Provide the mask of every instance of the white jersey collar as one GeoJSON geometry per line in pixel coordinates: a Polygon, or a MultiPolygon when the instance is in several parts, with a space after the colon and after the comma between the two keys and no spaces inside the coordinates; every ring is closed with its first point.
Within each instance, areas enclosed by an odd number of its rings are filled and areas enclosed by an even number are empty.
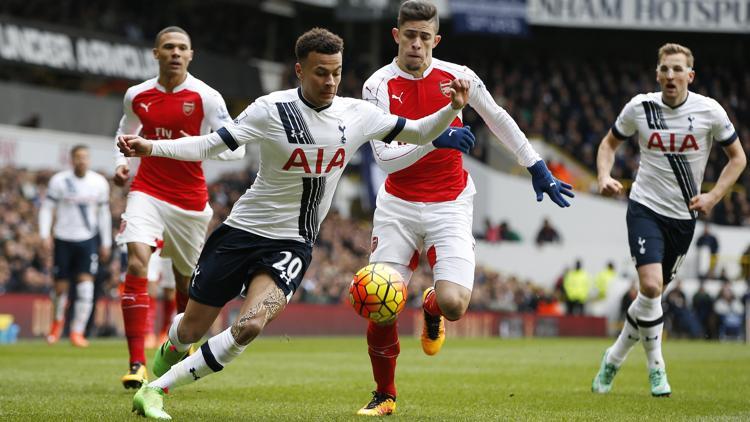
{"type": "Polygon", "coordinates": [[[420,80],[425,78],[429,76],[434,67],[436,59],[432,58],[430,65],[423,73],[421,77],[416,77],[404,71],[398,66],[397,61],[397,57],[392,60],[391,65],[397,75],[403,78],[411,80],[420,80]]]}

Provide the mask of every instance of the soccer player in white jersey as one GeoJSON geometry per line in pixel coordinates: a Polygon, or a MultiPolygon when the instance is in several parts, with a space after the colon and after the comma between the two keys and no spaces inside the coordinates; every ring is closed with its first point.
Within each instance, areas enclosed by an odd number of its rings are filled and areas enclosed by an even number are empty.
{"type": "Polygon", "coordinates": [[[641,339],[646,353],[651,394],[656,397],[668,397],[671,393],[661,349],[663,321],[661,302],[663,287],[673,279],[689,248],[698,214],[708,215],[716,204],[731,188],[745,167],[746,157],[734,127],[723,108],[713,99],[689,91],[688,86],[695,76],[693,55],[689,49],[681,45],[669,43],[659,48],[656,78],[662,91],[637,95],[625,105],[615,123],[600,144],[597,159],[599,191],[604,195],[618,195],[624,187],[610,175],[617,147],[624,140],[636,135],[640,148],[640,165],[630,195],[626,220],[630,250],[638,272],[640,289],[636,299],[627,310],[625,324],[614,345],[606,350],[592,385],[592,392],[607,393],[611,390],[614,377],[634,345],[641,339]],[[702,194],[700,189],[711,147],[715,140],[729,158],[713,188],[702,194]]]}
{"type": "Polygon", "coordinates": [[[86,145],[76,145],[70,150],[73,169],[56,173],[50,180],[46,196],[39,211],[39,228],[45,251],[51,253],[54,248],[53,269],[54,284],[53,299],[53,322],[46,341],[51,344],[58,342],[62,330],[70,281],[76,284],[76,297],[70,329],[70,341],[76,347],[88,347],[84,334],[86,325],[93,309],[94,291],[94,280],[100,259],[104,262],[108,261],[112,242],[112,226],[109,202],[109,185],[104,176],[89,170],[90,156],[86,145]]]}
{"type": "MultiPolygon", "coordinates": [[[[185,162],[159,157],[146,157],[141,160],[137,173],[131,185],[121,228],[116,241],[127,246],[127,267],[121,304],[129,354],[128,372],[121,378],[124,388],[139,388],[147,376],[144,346],[148,325],[149,296],[147,290],[148,262],[159,238],[164,240],[161,256],[171,259],[176,283],[177,311],[183,312],[188,299],[188,281],[199,255],[212,214],[205,180],[200,162],[185,162]]],[[[171,26],[162,30],[156,35],[153,53],[159,64],[158,76],[129,88],[124,96],[124,112],[117,134],[140,134],[151,139],[173,142],[178,138],[209,133],[231,122],[224,100],[218,92],[186,71],[193,56],[189,34],[179,27],[171,26]]],[[[122,187],[128,179],[130,166],[127,159],[118,151],[114,182],[122,187]]],[[[224,160],[243,159],[244,147],[236,151],[209,158],[224,160]]]]}
{"type": "MultiPolygon", "coordinates": [[[[169,333],[169,341],[157,350],[153,371],[161,377],[142,387],[134,398],[134,410],[149,417],[170,418],[163,410],[163,394],[178,386],[192,382],[220,370],[240,354],[246,347],[284,308],[298,287],[311,260],[311,251],[321,223],[329,209],[335,189],[347,163],[360,146],[372,139],[391,141],[397,136],[403,141],[421,144],[431,142],[446,129],[467,102],[470,82],[456,79],[450,86],[451,102],[433,115],[414,121],[386,113],[366,101],[335,96],[341,78],[343,40],[325,29],[314,28],[297,39],[295,51],[298,62],[295,66],[300,88],[275,92],[256,100],[230,124],[209,135],[182,139],[171,143],[151,142],[135,136],[120,136],[120,149],[128,155],[161,156],[194,161],[251,142],[259,143],[261,164],[257,179],[252,186],[235,204],[229,217],[207,240],[193,275],[187,310],[175,318],[169,333]],[[238,317],[229,328],[205,342],[197,352],[181,360],[189,346],[205,334],[226,302],[241,294],[246,297],[238,317]]],[[[468,151],[473,144],[473,138],[456,136],[444,142],[442,146],[468,151]]]]}
{"type": "MultiPolygon", "coordinates": [[[[445,338],[444,318],[453,321],[460,319],[468,309],[474,280],[475,260],[472,230],[473,199],[475,192],[473,181],[463,166],[461,153],[454,150],[436,150],[432,145],[417,146],[394,143],[387,144],[374,140],[372,144],[375,160],[389,175],[377,195],[370,263],[386,263],[399,270],[407,282],[418,265],[420,254],[425,251],[434,275],[434,286],[424,291],[423,312],[424,319],[421,342],[424,352],[429,355],[439,353],[445,338]]],[[[512,118],[494,100],[479,77],[469,68],[433,58],[432,51],[440,42],[437,8],[430,1],[412,0],[401,4],[396,28],[391,29],[393,38],[398,45],[398,55],[392,62],[375,72],[364,84],[362,98],[391,113],[410,118],[424,117],[445,105],[449,100],[444,89],[450,81],[459,78],[472,81],[469,103],[483,119],[496,137],[515,155],[517,162],[531,171],[538,202],[542,200],[542,191],[546,192],[555,203],[562,207],[570,205],[561,195],[573,196],[570,186],[553,178],[545,165],[512,118]]],[[[369,323],[366,336],[373,375],[376,385],[372,400],[357,412],[362,415],[386,415],[394,412],[396,405],[395,368],[400,349],[396,320],[383,324],[369,323]]],[[[468,130],[459,115],[442,137],[455,136],[468,130]]]]}

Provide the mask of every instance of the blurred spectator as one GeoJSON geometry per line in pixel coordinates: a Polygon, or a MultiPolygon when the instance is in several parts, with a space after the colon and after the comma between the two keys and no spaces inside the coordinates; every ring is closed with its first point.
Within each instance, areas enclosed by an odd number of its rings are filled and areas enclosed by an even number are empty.
{"type": "Polygon", "coordinates": [[[704,281],[700,281],[699,287],[693,297],[692,302],[693,311],[702,327],[703,337],[707,339],[716,338],[717,334],[717,328],[716,317],[713,310],[714,304],[714,300],[705,290],[704,281]]]}
{"type": "Polygon", "coordinates": [[[606,298],[607,293],[609,285],[616,276],[616,272],[614,268],[614,263],[611,261],[609,261],[604,269],[597,274],[595,278],[595,287],[597,291],[597,299],[602,300],[606,298]]]}
{"type": "Polygon", "coordinates": [[[499,227],[499,232],[500,240],[504,241],[517,242],[521,242],[521,236],[513,229],[509,225],[508,221],[502,221],[499,227]]]}
{"type": "Polygon", "coordinates": [[[719,319],[719,339],[723,340],[732,338],[737,339],[741,334],[744,312],[744,305],[733,293],[730,286],[727,282],[722,288],[717,299],[714,304],[714,311],[717,315],[719,319]]]}
{"type": "Polygon", "coordinates": [[[548,218],[544,218],[542,227],[539,230],[536,237],[536,243],[539,247],[546,243],[561,243],[561,238],[558,232],[551,224],[548,218]]]}
{"type": "Polygon", "coordinates": [[[750,245],[748,245],[740,259],[741,279],[745,280],[746,282],[750,283],[750,245]]]}
{"type": "Polygon", "coordinates": [[[547,161],[547,165],[551,173],[557,178],[562,181],[575,186],[574,180],[572,176],[563,162],[555,159],[551,159],[547,161]]]}
{"type": "Polygon", "coordinates": [[[566,297],[567,315],[583,315],[585,304],[589,296],[589,292],[591,287],[589,274],[583,269],[581,260],[576,260],[574,268],[566,273],[564,278],[563,285],[566,297]]]}
{"type": "Polygon", "coordinates": [[[681,280],[674,280],[675,284],[666,296],[666,304],[664,314],[668,321],[670,328],[669,332],[674,335],[681,336],[688,336],[691,338],[700,338],[702,330],[700,324],[690,308],[688,306],[687,299],[682,289],[681,280]]]}
{"type": "Polygon", "coordinates": [[[703,278],[711,278],[715,277],[715,270],[719,248],[718,240],[714,234],[709,231],[709,225],[706,221],[704,224],[704,230],[697,240],[696,244],[699,256],[703,256],[708,255],[709,259],[708,266],[699,276],[703,278]]]}
{"type": "Polygon", "coordinates": [[[488,242],[494,243],[500,241],[500,226],[496,225],[493,225],[490,219],[486,217],[485,222],[485,226],[484,231],[483,238],[488,242]]]}

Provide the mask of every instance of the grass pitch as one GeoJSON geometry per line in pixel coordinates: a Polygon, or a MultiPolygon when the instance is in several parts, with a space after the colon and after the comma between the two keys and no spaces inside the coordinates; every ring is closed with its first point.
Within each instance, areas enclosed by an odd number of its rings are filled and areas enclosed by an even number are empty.
{"type": "MultiPolygon", "coordinates": [[[[416,338],[402,338],[396,379],[399,392],[397,413],[387,420],[445,420],[449,421],[522,420],[750,420],[750,345],[699,342],[667,341],[664,350],[673,396],[665,400],[650,397],[644,353],[639,344],[617,376],[612,394],[602,396],[591,393],[589,388],[603,352],[611,340],[567,339],[498,340],[449,338],[440,354],[431,358],[423,354],[416,338]]],[[[368,401],[373,387],[365,338],[289,338],[271,337],[259,339],[223,371],[172,392],[166,399],[165,409],[178,421],[210,420],[307,421],[363,420],[353,414],[368,401]]],[[[127,365],[125,340],[94,341],[88,350],[75,349],[66,342],[50,347],[39,341],[0,346],[0,420],[64,421],[69,420],[136,421],[144,420],[130,412],[133,390],[125,390],[118,381],[127,365]]]]}

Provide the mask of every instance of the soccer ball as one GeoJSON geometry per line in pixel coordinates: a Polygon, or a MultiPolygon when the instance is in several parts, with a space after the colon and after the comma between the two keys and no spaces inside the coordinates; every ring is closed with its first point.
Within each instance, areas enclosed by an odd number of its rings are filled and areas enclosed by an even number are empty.
{"type": "Polygon", "coordinates": [[[400,273],[388,265],[380,264],[370,264],[357,272],[352,280],[349,291],[349,300],[355,311],[361,316],[377,323],[387,322],[394,319],[403,309],[406,303],[407,297],[406,285],[400,273]]]}

